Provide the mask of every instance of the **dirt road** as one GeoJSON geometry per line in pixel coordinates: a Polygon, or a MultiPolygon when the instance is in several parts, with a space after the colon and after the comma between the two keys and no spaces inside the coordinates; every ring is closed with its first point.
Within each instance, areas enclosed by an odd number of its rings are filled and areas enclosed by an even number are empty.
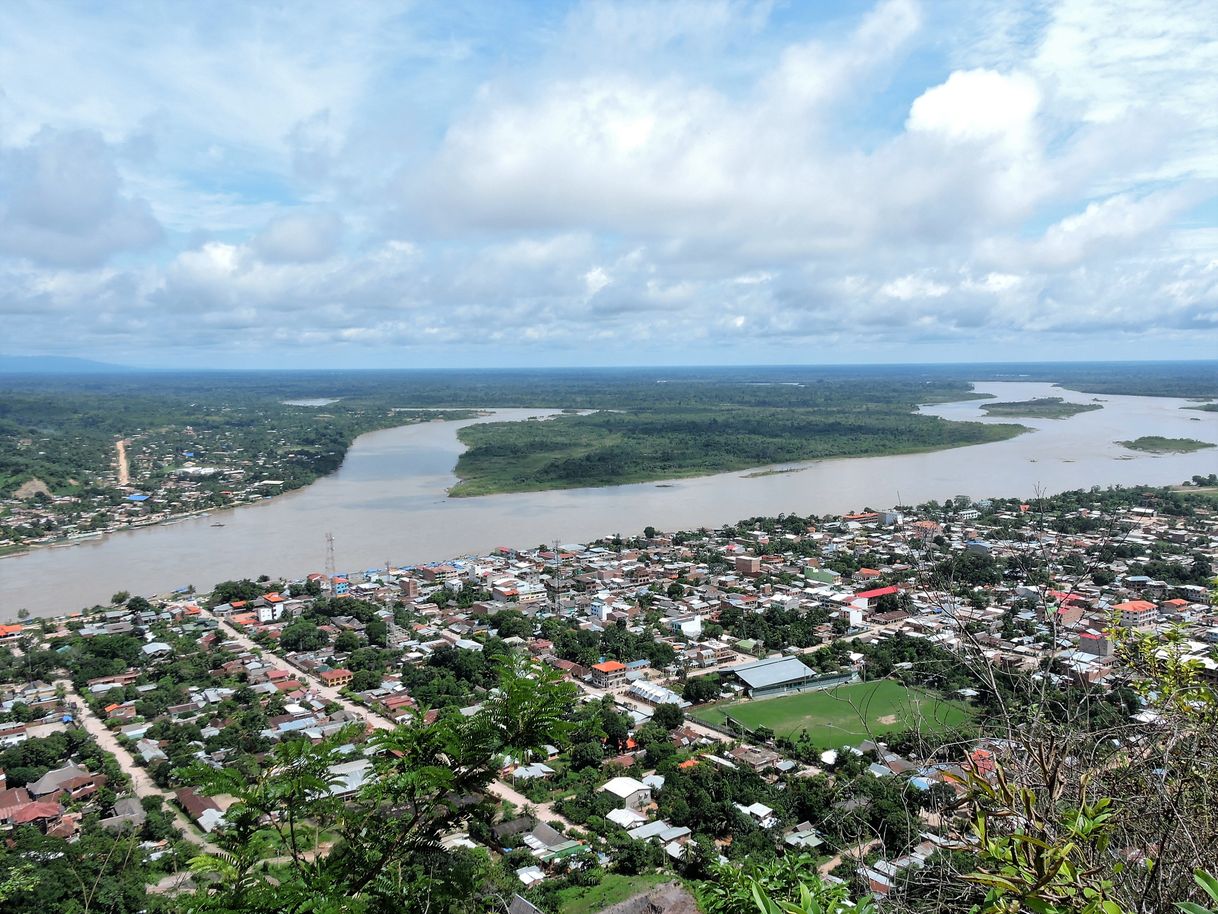
{"type": "Polygon", "coordinates": [[[117,478],[117,485],[122,486],[130,485],[130,479],[129,466],[127,454],[127,446],[129,442],[125,439],[121,439],[116,442],[117,478]]]}
{"type": "Polygon", "coordinates": [[[145,768],[138,765],[126,748],[119,743],[115,735],[93,712],[68,680],[56,680],[55,685],[64,685],[68,695],[72,696],[76,719],[104,750],[112,754],[132,782],[134,792],[141,798],[148,796],[159,796],[164,800],[166,809],[172,812],[186,839],[197,845],[208,853],[219,853],[219,849],[204,837],[200,836],[194,826],[174,803],[172,794],[158,787],[153,781],[145,768]]]}

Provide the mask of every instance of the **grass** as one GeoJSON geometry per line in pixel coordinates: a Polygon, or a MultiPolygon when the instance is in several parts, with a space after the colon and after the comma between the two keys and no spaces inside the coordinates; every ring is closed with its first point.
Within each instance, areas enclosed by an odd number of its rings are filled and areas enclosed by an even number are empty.
{"type": "Polygon", "coordinates": [[[1158,436],[1144,436],[1133,440],[1118,441],[1117,443],[1129,449],[1139,451],[1156,454],[1189,453],[1204,449],[1216,447],[1214,444],[1187,438],[1170,438],[1158,436]]]}
{"type": "Polygon", "coordinates": [[[566,914],[593,914],[663,883],[673,881],[675,877],[670,873],[655,873],[636,876],[627,876],[619,874],[606,874],[597,886],[587,887],[574,886],[558,891],[559,909],[566,914]]]}
{"type": "Polygon", "coordinates": [[[1023,401],[988,403],[980,406],[988,415],[1009,418],[1035,418],[1066,419],[1079,413],[1101,409],[1103,405],[1096,403],[1083,404],[1066,402],[1062,397],[1046,397],[1023,401]]]}
{"type": "Polygon", "coordinates": [[[749,729],[766,726],[779,736],[795,737],[805,729],[814,744],[832,748],[855,744],[873,736],[915,728],[925,731],[941,731],[968,723],[974,714],[964,703],[946,700],[928,691],[906,687],[892,679],[865,683],[853,683],[832,688],[766,699],[737,701],[695,710],[690,716],[708,723],[722,725],[728,716],[749,729]]]}

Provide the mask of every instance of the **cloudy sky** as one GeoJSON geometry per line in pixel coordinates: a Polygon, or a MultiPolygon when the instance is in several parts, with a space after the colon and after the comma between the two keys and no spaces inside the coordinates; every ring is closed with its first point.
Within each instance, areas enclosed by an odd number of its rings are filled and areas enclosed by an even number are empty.
{"type": "Polygon", "coordinates": [[[1211,0],[1003,0],[824,2],[505,3],[501,0],[404,3],[83,3],[7,0],[0,11],[0,353],[73,355],[152,366],[238,367],[673,364],[1218,357],[1218,6],[1211,0]]]}

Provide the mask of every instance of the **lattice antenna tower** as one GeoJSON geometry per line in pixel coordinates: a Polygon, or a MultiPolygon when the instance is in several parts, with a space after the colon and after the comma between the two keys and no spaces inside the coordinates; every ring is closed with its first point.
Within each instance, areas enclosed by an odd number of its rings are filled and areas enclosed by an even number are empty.
{"type": "Polygon", "coordinates": [[[332,533],[326,532],[326,538],[325,573],[329,582],[332,584],[336,575],[336,563],[334,545],[334,538],[332,533]]]}

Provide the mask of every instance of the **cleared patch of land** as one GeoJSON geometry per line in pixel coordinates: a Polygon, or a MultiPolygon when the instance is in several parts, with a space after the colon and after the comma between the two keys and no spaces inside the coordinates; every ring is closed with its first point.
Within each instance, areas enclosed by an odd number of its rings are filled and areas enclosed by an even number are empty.
{"type": "Polygon", "coordinates": [[[15,490],[13,494],[15,498],[23,500],[30,499],[40,494],[51,498],[52,493],[44,481],[35,477],[28,480],[22,484],[15,490]]]}
{"type": "Polygon", "coordinates": [[[1102,405],[1098,403],[1076,403],[1066,402],[1062,397],[1047,397],[1021,401],[999,402],[982,404],[981,408],[986,411],[988,415],[1009,418],[1031,418],[1066,419],[1079,413],[1101,409],[1102,405]]]}
{"type": "Polygon", "coordinates": [[[1214,448],[1214,444],[1187,438],[1171,438],[1159,436],[1144,436],[1133,440],[1117,441],[1116,443],[1133,450],[1157,454],[1190,453],[1203,449],[1214,448]]]}
{"type": "Polygon", "coordinates": [[[974,713],[964,702],[947,700],[929,691],[907,687],[893,680],[880,681],[848,684],[824,690],[806,692],[769,699],[736,701],[693,710],[689,715],[704,722],[722,726],[730,718],[750,730],[765,726],[779,736],[795,737],[805,729],[814,744],[830,748],[852,745],[877,735],[915,729],[925,732],[938,732],[968,724],[974,713]]]}

